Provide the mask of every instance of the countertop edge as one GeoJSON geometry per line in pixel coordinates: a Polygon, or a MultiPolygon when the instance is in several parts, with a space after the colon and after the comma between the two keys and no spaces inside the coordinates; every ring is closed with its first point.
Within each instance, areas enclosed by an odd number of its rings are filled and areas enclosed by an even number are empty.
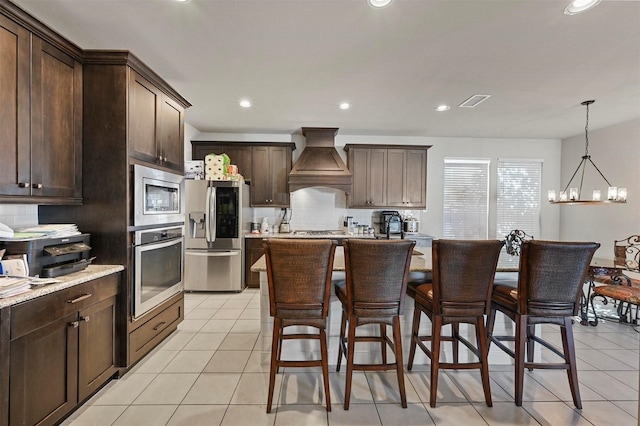
{"type": "Polygon", "coordinates": [[[32,288],[30,291],[6,298],[0,298],[0,308],[3,308],[24,302],[74,286],[96,279],[109,275],[117,273],[124,270],[124,266],[120,265],[89,265],[86,269],[67,275],[56,277],[60,282],[32,288]]]}

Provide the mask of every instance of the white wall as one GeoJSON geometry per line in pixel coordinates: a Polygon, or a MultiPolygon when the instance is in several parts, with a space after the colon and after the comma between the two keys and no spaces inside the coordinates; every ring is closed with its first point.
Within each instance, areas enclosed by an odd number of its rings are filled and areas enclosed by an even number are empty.
{"type": "MultiPolygon", "coordinates": [[[[491,176],[490,235],[495,235],[495,198],[496,188],[495,177],[496,163],[499,158],[534,158],[543,160],[543,188],[560,187],[560,161],[561,149],[560,140],[451,138],[345,135],[338,134],[335,141],[337,150],[346,162],[346,153],[343,149],[345,144],[369,144],[432,145],[428,152],[427,183],[427,210],[411,212],[421,220],[420,232],[441,238],[442,232],[442,207],[443,163],[445,157],[460,157],[489,158],[491,162],[491,176]]],[[[294,192],[291,196],[292,217],[291,229],[340,229],[344,216],[353,216],[355,221],[366,224],[371,224],[371,210],[363,209],[347,209],[345,194],[336,190],[325,188],[309,188],[294,192]]],[[[231,141],[296,142],[296,148],[292,156],[294,164],[304,148],[304,139],[301,135],[281,134],[241,134],[199,133],[192,140],[231,141]]],[[[559,212],[557,208],[546,203],[546,189],[542,194],[541,230],[542,234],[539,238],[557,239],[559,235],[559,212]]],[[[254,213],[254,220],[261,221],[263,217],[267,217],[270,223],[278,223],[281,216],[280,209],[266,208],[255,208],[254,213]]]]}
{"type": "MultiPolygon", "coordinates": [[[[613,241],[625,238],[633,234],[640,234],[640,161],[640,118],[617,125],[589,132],[589,152],[592,160],[613,186],[628,188],[628,204],[622,204],[583,206],[556,206],[560,211],[561,240],[586,240],[599,242],[602,246],[595,255],[599,257],[613,258],[613,241]]],[[[571,177],[585,151],[585,136],[585,134],[562,140],[562,185],[565,186],[571,177]]],[[[593,189],[600,189],[605,197],[607,184],[591,166],[586,167],[582,198],[588,198],[593,189]]],[[[576,177],[571,185],[578,187],[580,182],[576,177]]]]}

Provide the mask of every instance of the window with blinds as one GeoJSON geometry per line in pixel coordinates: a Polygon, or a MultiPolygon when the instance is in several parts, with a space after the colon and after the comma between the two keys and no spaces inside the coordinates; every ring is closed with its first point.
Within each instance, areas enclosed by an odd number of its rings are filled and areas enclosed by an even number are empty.
{"type": "Polygon", "coordinates": [[[503,239],[511,230],[519,229],[536,238],[540,238],[540,215],[541,203],[540,198],[542,174],[542,160],[514,159],[499,159],[497,165],[497,216],[496,239],[503,239]]]}
{"type": "Polygon", "coordinates": [[[489,160],[481,159],[462,159],[444,158],[443,232],[443,238],[460,239],[488,239],[489,190],[489,160]]]}

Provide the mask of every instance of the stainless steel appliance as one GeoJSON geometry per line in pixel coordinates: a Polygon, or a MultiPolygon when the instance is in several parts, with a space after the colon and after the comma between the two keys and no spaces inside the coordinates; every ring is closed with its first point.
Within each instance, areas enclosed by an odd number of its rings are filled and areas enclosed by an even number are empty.
{"type": "Polygon", "coordinates": [[[410,217],[405,217],[403,221],[404,228],[403,228],[405,233],[410,234],[415,234],[419,233],[419,220],[412,216],[408,216],[410,217]]]}
{"type": "Polygon", "coordinates": [[[173,223],[184,223],[183,176],[165,171],[135,164],[134,169],[134,227],[153,225],[162,226],[173,223]]]}
{"type": "Polygon", "coordinates": [[[250,208],[249,186],[239,181],[223,181],[185,180],[187,231],[185,257],[185,290],[196,291],[241,291],[244,287],[244,258],[243,254],[244,242],[243,232],[249,232],[250,208]]]}
{"type": "Polygon", "coordinates": [[[400,237],[404,237],[403,223],[401,215],[398,211],[389,210],[377,213],[377,218],[376,223],[378,226],[378,233],[389,238],[394,235],[400,235],[400,237]]]}
{"type": "Polygon", "coordinates": [[[184,226],[171,226],[171,227],[147,229],[134,232],[133,263],[134,286],[133,291],[133,317],[138,318],[161,302],[183,290],[183,266],[184,226]]]}

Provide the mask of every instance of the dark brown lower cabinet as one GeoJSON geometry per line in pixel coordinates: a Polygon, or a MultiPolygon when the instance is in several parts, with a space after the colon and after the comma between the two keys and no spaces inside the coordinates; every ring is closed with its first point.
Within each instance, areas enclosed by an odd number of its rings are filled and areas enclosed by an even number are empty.
{"type": "Polygon", "coordinates": [[[8,425],[49,425],[58,422],[118,372],[118,341],[116,301],[120,286],[121,273],[94,280],[22,303],[11,307],[11,329],[9,371],[9,402],[8,425]]]}
{"type": "Polygon", "coordinates": [[[251,272],[251,267],[264,253],[263,242],[262,238],[245,238],[245,282],[248,288],[260,288],[260,274],[257,272],[251,272]]]}

